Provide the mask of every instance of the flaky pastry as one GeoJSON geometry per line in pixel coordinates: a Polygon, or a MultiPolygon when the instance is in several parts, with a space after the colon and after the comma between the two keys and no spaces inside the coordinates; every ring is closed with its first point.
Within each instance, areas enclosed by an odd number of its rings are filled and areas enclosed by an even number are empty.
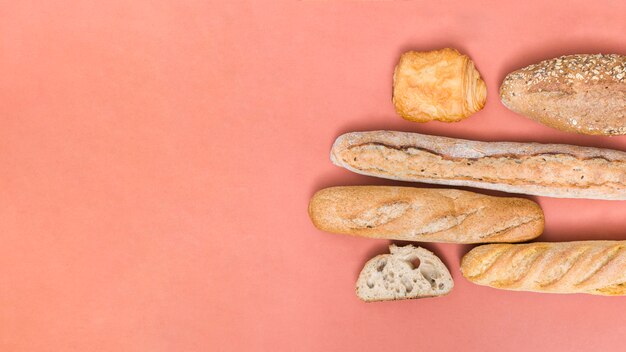
{"type": "Polygon", "coordinates": [[[420,122],[425,122],[436,120],[447,122],[457,122],[482,109],[486,101],[487,90],[484,82],[468,56],[460,54],[457,50],[446,48],[439,50],[424,52],[409,51],[403,54],[394,72],[393,85],[393,102],[397,112],[406,120],[420,122]]]}

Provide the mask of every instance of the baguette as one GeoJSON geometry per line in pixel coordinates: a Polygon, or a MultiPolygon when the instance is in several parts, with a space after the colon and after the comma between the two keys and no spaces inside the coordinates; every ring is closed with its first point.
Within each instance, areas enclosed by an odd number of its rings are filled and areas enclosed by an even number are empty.
{"type": "Polygon", "coordinates": [[[577,242],[513,244],[495,244],[479,246],[473,249],[462,258],[461,269],[463,275],[472,282],[500,289],[554,293],[581,293],[612,296],[626,295],[626,241],[579,241],[577,242]]]}
{"type": "Polygon", "coordinates": [[[331,159],[334,164],[360,174],[398,180],[483,188],[515,193],[564,198],[580,198],[626,200],[626,153],[614,150],[558,144],[499,142],[482,142],[410,133],[387,131],[347,133],[336,139],[331,151],[331,159]]]}
{"type": "Polygon", "coordinates": [[[372,186],[330,187],[319,191],[311,199],[309,206],[309,215],[314,225],[324,231],[373,238],[428,242],[471,243],[502,242],[520,242],[535,238],[542,233],[544,226],[544,218],[541,208],[531,200],[519,198],[494,197],[471,192],[451,189],[425,189],[406,187],[372,186]]]}
{"type": "Polygon", "coordinates": [[[626,135],[626,56],[618,55],[599,55],[570,55],[540,62],[513,72],[506,76],[500,88],[501,102],[510,109],[548,126],[564,131],[595,135],[626,135]]]}
{"type": "Polygon", "coordinates": [[[454,285],[450,272],[439,258],[428,250],[410,245],[399,247],[392,244],[389,248],[390,254],[379,255],[371,259],[366,263],[357,280],[356,293],[361,300],[368,302],[423,298],[440,296],[448,294],[452,289],[454,285]]]}

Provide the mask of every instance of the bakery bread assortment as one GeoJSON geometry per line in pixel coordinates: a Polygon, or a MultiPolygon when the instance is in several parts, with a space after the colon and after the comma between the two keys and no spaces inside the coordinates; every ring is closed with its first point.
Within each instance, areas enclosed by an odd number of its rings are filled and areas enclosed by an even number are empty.
{"type": "Polygon", "coordinates": [[[327,188],[317,192],[309,203],[309,215],[314,225],[324,231],[372,238],[410,241],[464,243],[523,242],[537,237],[543,232],[544,219],[542,210],[534,201],[521,198],[495,197],[471,192],[452,189],[430,189],[406,187],[376,186],[349,186],[327,188]]]}
{"type": "MultiPolygon", "coordinates": [[[[500,289],[552,293],[579,293],[612,296],[626,295],[626,241],[591,241],[511,244],[535,239],[543,232],[544,214],[536,202],[521,198],[489,196],[461,190],[384,186],[345,186],[320,189],[310,200],[308,210],[311,221],[319,230],[368,238],[410,241],[460,243],[486,243],[471,250],[462,258],[461,273],[471,282],[500,289]]],[[[572,145],[506,142],[485,142],[394,131],[349,132],[338,137],[331,148],[330,159],[336,165],[360,174],[395,180],[480,188],[548,197],[626,200],[626,152],[572,145]]],[[[502,103],[510,109],[546,125],[563,131],[594,135],[626,135],[626,55],[569,55],[531,65],[508,74],[499,89],[502,103]]],[[[447,122],[459,121],[482,109],[486,100],[487,88],[470,58],[453,49],[443,49],[425,52],[408,51],[402,55],[394,71],[392,100],[398,114],[408,121],[425,122],[435,120],[447,122]]],[[[454,285],[450,273],[441,260],[430,251],[410,245],[399,247],[391,244],[390,254],[378,255],[366,263],[357,280],[356,293],[361,300],[371,302],[442,296],[450,292],[454,285]]]]}
{"type": "Polygon", "coordinates": [[[356,294],[362,300],[368,302],[423,298],[441,296],[449,293],[452,289],[454,284],[450,273],[441,260],[431,252],[423,248],[410,245],[402,247],[390,245],[390,254],[378,255],[367,262],[358,277],[356,285],[356,294]]]}
{"type": "Polygon", "coordinates": [[[388,131],[346,133],[337,139],[331,149],[331,159],[333,163],[357,173],[389,179],[490,189],[514,193],[565,198],[583,198],[617,200],[626,200],[626,153],[614,150],[555,144],[499,142],[483,142],[411,133],[388,131]]]}
{"type": "Polygon", "coordinates": [[[482,109],[486,103],[487,89],[485,84],[470,58],[454,49],[445,49],[423,52],[409,51],[402,55],[395,69],[393,77],[393,94],[392,98],[396,111],[405,119],[410,121],[423,122],[435,120],[447,122],[455,122],[461,120],[482,109]]]}
{"type": "Polygon", "coordinates": [[[462,274],[473,283],[502,289],[554,293],[581,293],[612,296],[626,295],[626,241],[580,241],[576,242],[513,244],[493,244],[479,246],[473,249],[463,257],[461,267],[462,274]]]}
{"type": "Polygon", "coordinates": [[[568,55],[531,65],[508,74],[500,87],[501,102],[510,109],[548,126],[564,131],[595,135],[626,135],[626,55],[568,55]]]}

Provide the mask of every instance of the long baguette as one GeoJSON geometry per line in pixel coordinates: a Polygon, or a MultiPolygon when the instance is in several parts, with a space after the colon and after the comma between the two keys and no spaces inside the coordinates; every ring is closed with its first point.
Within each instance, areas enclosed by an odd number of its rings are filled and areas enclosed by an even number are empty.
{"type": "Polygon", "coordinates": [[[357,173],[390,179],[461,186],[468,186],[510,192],[553,197],[626,200],[626,153],[614,150],[558,144],[499,142],[483,142],[393,131],[348,132],[336,139],[331,151],[331,159],[333,163],[357,173]]]}
{"type": "Polygon", "coordinates": [[[464,256],[461,265],[461,271],[467,279],[477,284],[502,289],[554,293],[582,293],[613,296],[626,294],[626,241],[579,241],[577,242],[545,243],[539,242],[524,244],[495,244],[478,246],[464,256]]]}
{"type": "Polygon", "coordinates": [[[464,243],[521,242],[535,238],[542,233],[544,226],[543,212],[537,204],[527,199],[489,196],[466,191],[450,189],[424,189],[408,187],[368,186],[329,187],[317,192],[311,200],[309,206],[309,215],[315,226],[324,231],[367,237],[411,241],[464,243]]]}

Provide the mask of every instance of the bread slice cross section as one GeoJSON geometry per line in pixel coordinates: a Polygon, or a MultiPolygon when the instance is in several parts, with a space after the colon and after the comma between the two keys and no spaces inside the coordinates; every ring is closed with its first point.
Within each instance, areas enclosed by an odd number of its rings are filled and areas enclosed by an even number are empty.
{"type": "Polygon", "coordinates": [[[441,260],[433,253],[423,248],[410,245],[401,247],[392,244],[389,248],[390,254],[378,255],[367,262],[361,272],[357,280],[356,289],[357,296],[365,302],[386,301],[432,297],[442,296],[448,294],[454,286],[451,274],[441,260]]]}

